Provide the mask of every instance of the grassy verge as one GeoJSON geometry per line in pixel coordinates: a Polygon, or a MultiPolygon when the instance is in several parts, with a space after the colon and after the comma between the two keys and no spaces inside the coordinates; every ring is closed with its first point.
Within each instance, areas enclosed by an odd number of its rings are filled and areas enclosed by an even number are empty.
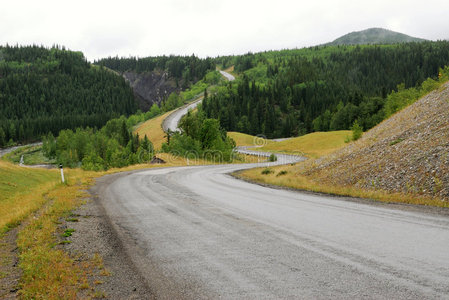
{"type": "Polygon", "coordinates": [[[41,195],[46,193],[55,187],[59,179],[57,170],[50,170],[23,168],[4,161],[0,161],[0,234],[17,225],[30,214],[38,209],[45,203],[44,199],[40,197],[36,198],[36,195],[41,195]]]}
{"type": "Polygon", "coordinates": [[[381,190],[371,190],[358,188],[354,186],[345,186],[330,184],[325,182],[318,177],[308,176],[303,174],[300,167],[302,163],[297,165],[279,166],[268,168],[257,168],[243,171],[234,175],[242,179],[271,185],[309,191],[334,195],[370,199],[383,202],[392,203],[405,203],[419,205],[427,205],[441,207],[449,207],[449,203],[438,199],[414,194],[394,193],[381,190]]]}
{"type": "Polygon", "coordinates": [[[83,198],[88,195],[84,191],[88,186],[93,174],[79,170],[67,170],[68,184],[59,184],[45,194],[37,194],[34,198],[45,204],[43,209],[38,212],[19,233],[17,243],[20,252],[19,256],[20,260],[19,265],[23,272],[19,294],[23,299],[75,299],[79,289],[88,288],[87,274],[90,267],[88,263],[80,264],[76,263],[73,258],[56,245],[62,242],[60,230],[58,227],[59,219],[69,214],[71,210],[82,204],[83,198]]]}

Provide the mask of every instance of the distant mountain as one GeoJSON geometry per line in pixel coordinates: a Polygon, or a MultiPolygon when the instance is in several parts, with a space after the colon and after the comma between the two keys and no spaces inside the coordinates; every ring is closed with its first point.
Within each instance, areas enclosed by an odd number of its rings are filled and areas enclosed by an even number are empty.
{"type": "Polygon", "coordinates": [[[328,45],[343,45],[366,44],[389,44],[409,42],[422,42],[427,40],[419,38],[408,36],[408,35],[381,28],[371,28],[362,31],[352,32],[338,38],[332,42],[325,44],[328,45]]]}

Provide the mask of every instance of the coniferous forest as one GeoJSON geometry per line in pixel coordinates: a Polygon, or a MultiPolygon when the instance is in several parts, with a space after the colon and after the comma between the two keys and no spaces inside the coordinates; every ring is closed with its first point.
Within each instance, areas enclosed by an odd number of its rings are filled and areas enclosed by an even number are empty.
{"type": "Polygon", "coordinates": [[[435,42],[411,43],[391,45],[380,45],[317,47],[294,50],[275,51],[231,57],[220,57],[215,60],[224,67],[235,65],[235,71],[240,72],[240,78],[204,101],[202,107],[207,117],[219,119],[222,127],[229,131],[237,131],[252,134],[262,134],[270,138],[295,136],[315,131],[322,131],[348,129],[357,121],[367,131],[388,116],[389,112],[384,109],[390,92],[421,85],[427,77],[436,79],[441,68],[449,64],[449,41],[435,42]]]}
{"type": "Polygon", "coordinates": [[[40,139],[44,135],[51,132],[56,135],[63,129],[73,129],[87,126],[99,128],[112,118],[122,115],[128,115],[136,111],[136,105],[132,90],[123,78],[106,69],[88,63],[81,52],[69,51],[59,47],[54,47],[50,49],[38,46],[6,46],[0,48],[0,147],[9,142],[27,142],[40,139]]]}

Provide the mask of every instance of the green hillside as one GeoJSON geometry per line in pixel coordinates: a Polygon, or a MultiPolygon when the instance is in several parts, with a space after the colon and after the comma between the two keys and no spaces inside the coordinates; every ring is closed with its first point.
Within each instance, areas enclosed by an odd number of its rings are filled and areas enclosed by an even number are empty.
{"type": "Polygon", "coordinates": [[[338,38],[332,42],[326,45],[349,45],[372,44],[393,44],[397,43],[418,42],[422,42],[427,40],[419,38],[408,36],[408,35],[381,28],[370,28],[368,29],[349,33],[338,38]]]}

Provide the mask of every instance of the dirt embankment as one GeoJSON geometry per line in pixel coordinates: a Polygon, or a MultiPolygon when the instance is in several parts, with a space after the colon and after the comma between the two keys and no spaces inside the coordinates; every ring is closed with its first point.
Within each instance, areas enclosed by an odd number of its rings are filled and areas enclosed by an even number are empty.
{"type": "Polygon", "coordinates": [[[356,142],[331,155],[316,161],[308,163],[302,171],[330,184],[349,185],[370,189],[382,189],[387,191],[420,194],[437,197],[442,199],[449,200],[449,83],[445,83],[440,89],[429,94],[364,134],[362,138],[356,142]]]}

